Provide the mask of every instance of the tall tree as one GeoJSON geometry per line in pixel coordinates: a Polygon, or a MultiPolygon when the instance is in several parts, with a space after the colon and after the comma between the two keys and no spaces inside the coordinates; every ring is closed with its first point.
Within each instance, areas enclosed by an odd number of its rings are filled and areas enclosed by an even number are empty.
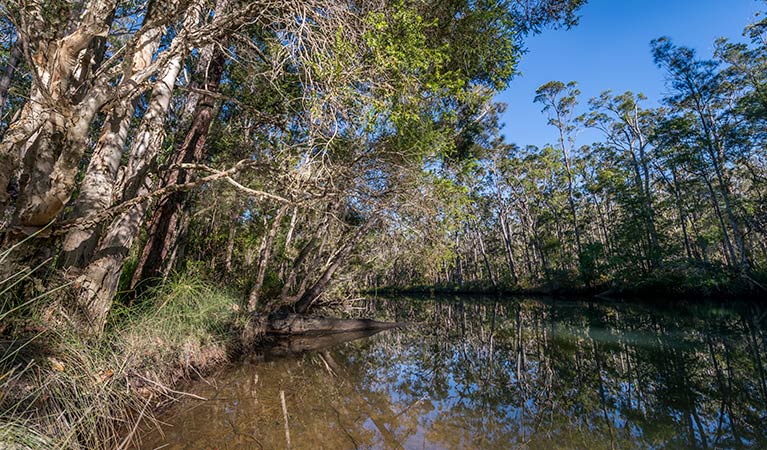
{"type": "Polygon", "coordinates": [[[580,93],[575,82],[571,82],[567,84],[557,81],[553,81],[543,85],[537,89],[534,102],[543,104],[543,111],[548,114],[550,124],[558,130],[558,143],[567,178],[568,201],[574,233],[577,255],[581,255],[582,251],[581,232],[578,221],[578,216],[576,200],[576,191],[572,155],[574,148],[576,134],[575,109],[578,102],[577,98],[580,93]]]}

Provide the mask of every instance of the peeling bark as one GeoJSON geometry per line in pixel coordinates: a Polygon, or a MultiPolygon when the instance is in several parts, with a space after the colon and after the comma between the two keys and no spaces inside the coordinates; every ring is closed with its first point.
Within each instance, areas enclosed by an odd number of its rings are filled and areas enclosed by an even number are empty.
{"type": "MultiPolygon", "coordinates": [[[[29,100],[24,106],[18,119],[10,127],[0,145],[0,207],[4,209],[9,206],[10,195],[8,188],[12,177],[20,173],[20,195],[18,199],[14,222],[24,226],[42,226],[52,221],[64,207],[73,189],[79,163],[85,150],[89,127],[96,113],[106,99],[106,84],[94,83],[85,94],[77,92],[82,84],[81,75],[90,70],[91,58],[82,58],[89,48],[96,51],[108,33],[117,0],[92,0],[87,5],[75,30],[62,38],[37,43],[36,50],[31,57],[33,80],[29,100]]],[[[30,13],[40,15],[40,11],[30,13]]]]}
{"type": "MultiPolygon", "coordinates": [[[[135,205],[119,216],[112,222],[101,240],[92,260],[85,269],[81,279],[81,292],[78,299],[78,303],[94,333],[100,333],[103,329],[112,299],[116,292],[124,261],[139,231],[148,206],[146,201],[135,205]]],[[[149,168],[158,154],[165,136],[164,125],[176,80],[181,68],[183,55],[179,53],[169,60],[161,78],[154,85],[149,106],[131,146],[129,163],[122,175],[121,189],[123,201],[142,195],[151,190],[150,181],[146,177],[149,168]]],[[[190,26],[197,21],[199,11],[189,13],[186,25],[190,26]]]]}
{"type": "MultiPolygon", "coordinates": [[[[130,99],[124,99],[111,112],[102,129],[101,135],[91,158],[80,188],[80,193],[74,205],[71,217],[76,218],[104,210],[111,206],[115,196],[115,182],[135,109],[135,103],[130,99]]],[[[98,225],[74,229],[68,233],[63,242],[63,266],[83,267],[92,256],[99,239],[98,225]]],[[[165,28],[152,14],[148,14],[143,25],[149,29],[140,33],[135,43],[136,51],[133,57],[130,72],[130,76],[146,69],[151,62],[153,55],[159,46],[165,28]]],[[[157,10],[150,4],[149,12],[157,10]]],[[[130,78],[125,77],[123,83],[129,82],[130,78]]]]}

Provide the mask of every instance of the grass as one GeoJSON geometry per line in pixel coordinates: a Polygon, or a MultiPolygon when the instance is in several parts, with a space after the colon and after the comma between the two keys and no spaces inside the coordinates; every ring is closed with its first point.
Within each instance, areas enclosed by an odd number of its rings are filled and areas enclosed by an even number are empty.
{"type": "Polygon", "coordinates": [[[110,316],[107,331],[100,339],[85,339],[54,316],[43,319],[40,311],[50,309],[50,299],[43,296],[35,302],[1,301],[6,306],[28,303],[22,308],[0,310],[0,316],[16,322],[12,334],[16,339],[3,341],[0,350],[0,448],[45,449],[49,448],[102,449],[125,448],[135,440],[133,432],[141,421],[152,421],[152,410],[162,403],[176,399],[179,393],[170,388],[184,377],[194,376],[227,359],[238,343],[238,331],[245,322],[239,316],[236,299],[191,276],[178,275],[150,292],[138,303],[130,307],[116,307],[110,316]]]}

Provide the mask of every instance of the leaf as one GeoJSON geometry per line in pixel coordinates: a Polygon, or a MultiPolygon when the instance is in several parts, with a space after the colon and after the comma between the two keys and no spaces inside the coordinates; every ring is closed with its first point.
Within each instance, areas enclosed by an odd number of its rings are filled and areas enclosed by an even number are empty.
{"type": "Polygon", "coordinates": [[[110,369],[99,371],[99,375],[101,382],[105,382],[114,376],[114,374],[113,370],[110,369]]]}
{"type": "Polygon", "coordinates": [[[54,370],[58,372],[63,372],[65,371],[65,367],[63,363],[59,360],[55,358],[51,357],[48,357],[48,360],[54,370]]]}

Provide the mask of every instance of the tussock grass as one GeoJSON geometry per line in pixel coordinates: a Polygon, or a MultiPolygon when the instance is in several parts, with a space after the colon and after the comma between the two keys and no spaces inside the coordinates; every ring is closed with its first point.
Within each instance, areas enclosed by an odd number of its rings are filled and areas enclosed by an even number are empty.
{"type": "Polygon", "coordinates": [[[116,310],[106,337],[116,342],[120,353],[131,357],[130,365],[134,370],[157,377],[155,381],[168,382],[226,358],[226,353],[235,342],[242,323],[238,317],[237,300],[198,278],[181,275],[151,290],[147,300],[132,308],[116,310]]]}
{"type": "Polygon", "coordinates": [[[238,318],[237,300],[192,276],[177,275],[169,281],[155,288],[131,307],[116,307],[103,337],[96,339],[83,338],[74,330],[61,325],[64,321],[38,319],[34,310],[35,302],[23,302],[25,311],[18,310],[18,301],[9,302],[0,300],[0,317],[15,319],[23,312],[24,328],[31,322],[37,323],[29,336],[0,343],[0,448],[39,449],[49,448],[102,449],[126,448],[135,438],[134,432],[139,421],[152,421],[152,408],[179,396],[170,387],[184,377],[193,376],[226,359],[237,340],[239,327],[244,321],[238,318]]]}

